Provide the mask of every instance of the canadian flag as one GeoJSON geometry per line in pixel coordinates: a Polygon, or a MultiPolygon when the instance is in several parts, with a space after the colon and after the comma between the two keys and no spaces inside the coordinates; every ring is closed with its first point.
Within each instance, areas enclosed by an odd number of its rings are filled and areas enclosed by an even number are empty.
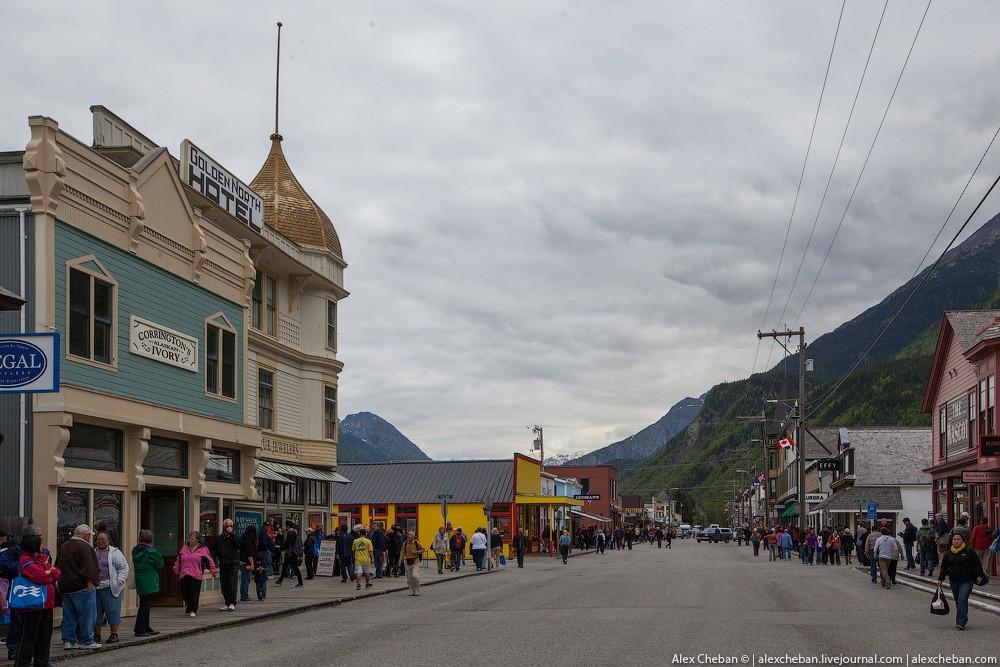
{"type": "Polygon", "coordinates": [[[790,448],[794,446],[794,444],[790,438],[782,438],[777,441],[777,449],[785,449],[790,448]]]}

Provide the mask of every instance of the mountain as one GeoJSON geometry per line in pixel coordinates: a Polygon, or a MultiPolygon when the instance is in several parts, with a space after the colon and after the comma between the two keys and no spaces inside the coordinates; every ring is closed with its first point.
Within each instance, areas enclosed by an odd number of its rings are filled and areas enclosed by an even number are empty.
{"type": "MultiPolygon", "coordinates": [[[[810,344],[808,357],[815,359],[816,372],[808,374],[807,399],[812,409],[810,423],[815,426],[928,425],[931,417],[919,411],[943,310],[993,308],[1000,306],[1000,214],[991,219],[945,257],[858,369],[850,374],[829,400],[825,400],[837,381],[912,290],[922,273],[888,295],[884,300],[810,344]]],[[[746,479],[737,470],[761,469],[764,453],[759,442],[759,423],[739,419],[765,405],[762,399],[794,396],[797,382],[797,364],[788,364],[788,374],[780,365],[741,381],[718,384],[706,393],[703,409],[687,427],[641,463],[636,473],[623,481],[623,492],[647,495],[674,487],[688,489],[696,499],[705,520],[720,520],[732,488],[730,480],[746,479]]]]}
{"type": "Polygon", "coordinates": [[[682,430],[697,416],[704,403],[702,398],[686,397],[671,407],[667,413],[656,422],[629,437],[579,457],[562,462],[566,465],[596,465],[610,463],[615,464],[634,463],[644,459],[661,447],[682,430]]]}
{"type": "MultiPolygon", "coordinates": [[[[1000,214],[987,222],[961,244],[946,253],[934,274],[925,284],[867,356],[866,362],[890,359],[933,325],[935,341],[942,311],[974,308],[997,291],[1000,272],[1000,214]]],[[[809,345],[809,356],[815,359],[815,377],[821,379],[837,377],[847,370],[884,323],[900,306],[929,269],[929,266],[877,304],[832,331],[821,336],[809,345]]],[[[773,370],[782,366],[780,361],[773,370]]]]}
{"type": "Polygon", "coordinates": [[[388,461],[408,461],[431,460],[424,452],[386,420],[368,411],[349,415],[340,421],[339,430],[338,461],[344,463],[354,463],[388,461]]]}

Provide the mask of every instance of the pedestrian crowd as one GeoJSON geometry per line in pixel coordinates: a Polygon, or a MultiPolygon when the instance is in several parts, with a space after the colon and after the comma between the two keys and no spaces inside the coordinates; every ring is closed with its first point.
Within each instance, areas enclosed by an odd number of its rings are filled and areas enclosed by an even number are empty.
{"type": "Polygon", "coordinates": [[[794,552],[803,565],[851,565],[855,555],[860,566],[867,567],[871,581],[890,591],[897,582],[897,571],[900,561],[905,561],[904,570],[919,570],[919,575],[932,578],[938,568],[937,588],[942,591],[947,578],[956,606],[956,629],[963,630],[967,627],[969,602],[974,585],[986,585],[993,560],[1000,555],[1000,526],[991,530],[985,517],[970,529],[970,516],[963,512],[954,526],[949,526],[944,514],[938,514],[933,520],[921,519],[919,528],[908,518],[903,519],[903,529],[894,535],[888,519],[859,523],[855,530],[845,527],[806,528],[802,534],[796,526],[775,526],[769,529],[748,527],[738,530],[737,534],[746,534],[755,556],[760,557],[760,546],[766,547],[769,562],[792,561],[794,552]]]}

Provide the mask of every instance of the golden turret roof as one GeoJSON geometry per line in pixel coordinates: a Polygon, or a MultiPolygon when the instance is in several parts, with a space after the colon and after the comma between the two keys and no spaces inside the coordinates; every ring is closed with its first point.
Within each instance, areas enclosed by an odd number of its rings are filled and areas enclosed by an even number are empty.
{"type": "Polygon", "coordinates": [[[280,134],[273,134],[270,152],[260,170],[251,183],[251,188],[264,199],[264,223],[302,247],[327,250],[343,260],[341,243],[331,220],[307,193],[293,174],[282,151],[280,134]]]}

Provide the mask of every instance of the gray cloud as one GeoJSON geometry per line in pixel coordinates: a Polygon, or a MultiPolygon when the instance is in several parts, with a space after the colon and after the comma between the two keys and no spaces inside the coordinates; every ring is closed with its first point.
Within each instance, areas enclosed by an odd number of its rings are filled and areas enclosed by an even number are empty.
{"type": "MultiPolygon", "coordinates": [[[[272,124],[273,21],[284,20],[282,122],[286,153],[300,180],[334,220],[345,247],[349,297],[341,309],[342,408],[381,413],[435,457],[506,456],[529,445],[528,423],[548,424],[547,445],[554,452],[583,451],[623,437],[658,419],[675,400],[748,373],[802,162],[839,3],[642,3],[295,3],[274,16],[270,3],[177,3],[139,8],[127,2],[78,5],[41,2],[7,8],[9,67],[0,117],[0,146],[17,149],[27,142],[26,116],[43,112],[85,142],[91,137],[87,105],[102,102],[173,151],[188,136],[242,176],[251,179],[266,154],[272,124]]],[[[933,6],[883,134],[803,321],[812,338],[870,306],[908,278],[996,125],[998,51],[992,29],[1000,15],[995,3],[969,0],[933,6]]],[[[815,141],[768,326],[775,325],[808,235],[880,9],[872,3],[848,3],[815,141]]],[[[853,124],[786,319],[797,313],[841,214],[922,10],[916,3],[891,3],[853,124]]],[[[991,154],[982,171],[995,174],[1000,158],[991,154]]]]}

